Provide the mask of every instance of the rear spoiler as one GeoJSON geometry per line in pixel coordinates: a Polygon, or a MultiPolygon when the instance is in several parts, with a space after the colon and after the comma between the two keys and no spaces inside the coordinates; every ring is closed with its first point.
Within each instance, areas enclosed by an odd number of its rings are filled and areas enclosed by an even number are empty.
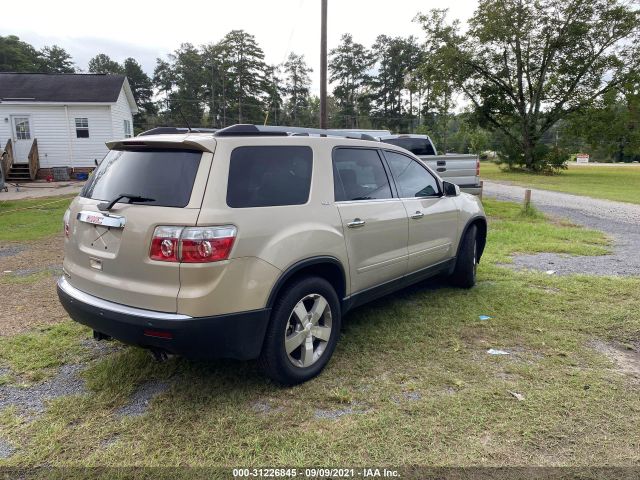
{"type": "Polygon", "coordinates": [[[106,146],[111,150],[123,150],[146,149],[152,148],[171,149],[191,149],[213,153],[213,151],[199,142],[196,142],[188,139],[188,137],[181,140],[166,141],[156,140],[152,135],[147,139],[138,138],[134,139],[128,139],[106,142],[106,146]]]}

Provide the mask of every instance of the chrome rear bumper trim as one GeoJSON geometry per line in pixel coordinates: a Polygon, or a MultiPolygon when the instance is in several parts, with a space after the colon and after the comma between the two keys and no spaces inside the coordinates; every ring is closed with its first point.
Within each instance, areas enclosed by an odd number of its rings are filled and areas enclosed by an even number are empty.
{"type": "Polygon", "coordinates": [[[101,309],[126,315],[130,315],[145,318],[159,320],[188,320],[194,318],[186,315],[161,312],[136,308],[108,301],[83,292],[72,286],[64,276],[60,276],[57,284],[60,289],[75,300],[92,306],[101,309]]]}

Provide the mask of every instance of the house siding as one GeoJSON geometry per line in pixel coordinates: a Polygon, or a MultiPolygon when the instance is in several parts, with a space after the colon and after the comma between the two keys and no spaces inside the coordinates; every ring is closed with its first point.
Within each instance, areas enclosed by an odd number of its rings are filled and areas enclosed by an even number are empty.
{"type": "Polygon", "coordinates": [[[83,170],[94,166],[94,160],[100,161],[108,151],[105,143],[111,140],[124,138],[124,119],[131,120],[133,129],[132,115],[123,89],[121,89],[117,103],[102,105],[68,105],[68,120],[64,104],[41,104],[35,103],[22,105],[5,103],[0,103],[0,146],[4,147],[9,139],[13,137],[11,115],[30,116],[31,138],[37,138],[40,166],[45,172],[52,167],[66,166],[83,170]],[[77,138],[74,118],[88,118],[89,138],[77,138]]]}
{"type": "Polygon", "coordinates": [[[69,130],[71,137],[71,143],[73,155],[69,163],[63,164],[58,166],[85,167],[95,165],[94,160],[100,161],[105,156],[108,151],[105,143],[113,138],[111,122],[110,106],[98,106],[78,107],[68,107],[69,113],[69,130]],[[89,138],[77,138],[75,123],[75,118],[88,118],[89,138]]]}
{"type": "Polygon", "coordinates": [[[121,139],[125,137],[124,124],[124,120],[129,120],[131,123],[131,130],[133,134],[133,117],[123,88],[120,92],[117,102],[111,106],[111,113],[112,125],[113,139],[121,139]]]}

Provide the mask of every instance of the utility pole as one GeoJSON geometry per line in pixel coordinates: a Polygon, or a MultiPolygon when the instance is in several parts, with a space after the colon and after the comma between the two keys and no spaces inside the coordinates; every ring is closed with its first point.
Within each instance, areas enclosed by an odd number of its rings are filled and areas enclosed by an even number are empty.
{"type": "Polygon", "coordinates": [[[325,129],[327,128],[328,121],[327,108],[327,6],[328,0],[321,0],[321,36],[320,69],[320,128],[325,129]]]}

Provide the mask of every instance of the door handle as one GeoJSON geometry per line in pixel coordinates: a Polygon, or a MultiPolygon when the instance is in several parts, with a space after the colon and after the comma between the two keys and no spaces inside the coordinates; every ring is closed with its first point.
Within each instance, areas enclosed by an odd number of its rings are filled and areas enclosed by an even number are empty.
{"type": "Polygon", "coordinates": [[[366,222],[365,221],[360,219],[361,218],[356,218],[352,221],[347,223],[347,226],[350,228],[358,228],[364,226],[366,222]]]}
{"type": "Polygon", "coordinates": [[[424,213],[420,211],[416,211],[415,213],[411,215],[411,218],[414,219],[419,219],[423,217],[424,217],[424,213]]]}

